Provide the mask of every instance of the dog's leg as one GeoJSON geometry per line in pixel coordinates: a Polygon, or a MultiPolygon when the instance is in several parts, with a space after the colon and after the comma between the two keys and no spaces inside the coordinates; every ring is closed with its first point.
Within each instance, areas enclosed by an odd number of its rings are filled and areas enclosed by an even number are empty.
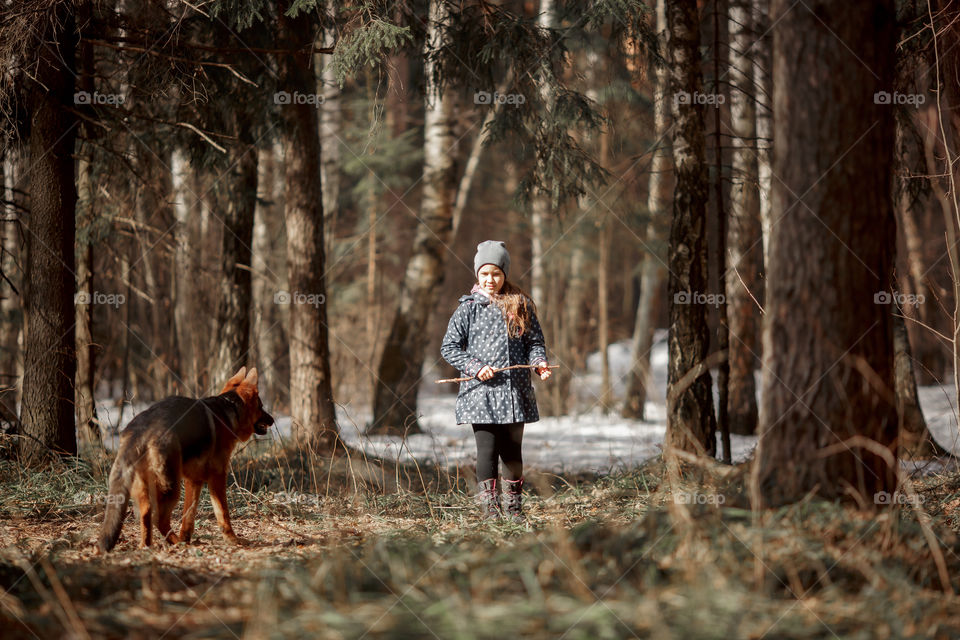
{"type": "Polygon", "coordinates": [[[158,497],[158,526],[161,534],[169,544],[173,545],[177,544],[180,540],[179,536],[173,532],[171,525],[171,514],[178,501],[180,496],[179,485],[174,490],[161,493],[158,497]]]}
{"type": "Polygon", "coordinates": [[[214,473],[208,480],[208,485],[215,514],[224,536],[228,541],[234,544],[241,544],[241,542],[232,529],[227,508],[226,491],[226,474],[214,473]]]}
{"type": "Polygon", "coordinates": [[[141,548],[148,547],[151,545],[152,537],[151,502],[147,483],[141,475],[137,479],[134,488],[135,497],[137,501],[140,523],[140,544],[141,548]]]}
{"type": "Polygon", "coordinates": [[[179,537],[182,542],[189,543],[193,534],[195,520],[202,488],[202,482],[197,482],[187,478],[185,481],[185,489],[184,508],[179,537]]]}

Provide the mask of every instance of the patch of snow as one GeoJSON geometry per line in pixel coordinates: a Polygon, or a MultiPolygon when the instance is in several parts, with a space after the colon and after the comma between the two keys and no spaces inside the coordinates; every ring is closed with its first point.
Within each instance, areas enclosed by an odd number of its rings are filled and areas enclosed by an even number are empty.
{"type": "MultiPolygon", "coordinates": [[[[598,408],[602,382],[599,353],[588,355],[585,371],[575,374],[571,386],[581,407],[575,414],[556,417],[542,417],[539,422],[528,424],[524,433],[524,462],[527,467],[558,473],[589,472],[604,473],[636,466],[661,453],[666,429],[667,344],[665,330],[657,330],[651,354],[651,368],[654,392],[645,405],[646,421],[625,419],[616,412],[605,414],[598,408]]],[[[369,410],[349,404],[337,407],[342,439],[361,454],[409,462],[430,461],[445,467],[475,464],[476,449],[470,425],[456,425],[454,417],[455,395],[438,389],[431,381],[440,375],[438,368],[428,371],[418,400],[424,432],[402,438],[398,436],[367,435],[363,432],[370,419],[369,410]]],[[[951,386],[919,387],[919,399],[931,433],[941,446],[960,456],[960,433],[957,428],[955,392],[951,386]]],[[[98,410],[107,447],[115,448],[118,426],[126,426],[135,414],[146,408],[143,404],[125,406],[122,425],[116,403],[99,402],[98,410]]],[[[630,342],[622,341],[610,345],[608,352],[616,407],[622,401],[626,376],[630,367],[630,342]]],[[[741,462],[751,456],[758,440],[756,436],[731,436],[732,459],[741,462]]],[[[284,440],[290,438],[292,418],[275,414],[276,424],[269,437],[284,440]]],[[[928,470],[939,468],[939,463],[904,463],[904,467],[913,470],[917,464],[928,470]]],[[[542,396],[551,382],[535,380],[535,385],[542,396]]]]}

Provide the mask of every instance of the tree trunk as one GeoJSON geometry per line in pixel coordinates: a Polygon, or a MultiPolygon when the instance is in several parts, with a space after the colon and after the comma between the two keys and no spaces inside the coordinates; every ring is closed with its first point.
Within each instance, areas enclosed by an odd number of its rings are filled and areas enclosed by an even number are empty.
{"type": "MultiPolygon", "coordinates": [[[[332,255],[334,237],[339,209],[341,182],[341,157],[340,146],[344,138],[341,93],[340,87],[328,56],[320,75],[321,86],[320,90],[324,100],[320,110],[320,142],[322,151],[321,166],[321,178],[326,246],[325,251],[326,255],[332,255]]],[[[333,13],[332,2],[327,2],[325,6],[329,23],[323,30],[323,46],[335,46],[337,36],[333,13]]]]}
{"type": "MultiPolygon", "coordinates": [[[[290,401],[294,430],[297,440],[318,450],[331,450],[339,438],[332,392],[326,305],[323,212],[320,170],[321,152],[319,141],[317,109],[310,104],[286,104],[280,112],[285,175],[285,214],[287,237],[287,257],[290,312],[289,346],[290,352],[290,401]]],[[[289,4],[283,1],[278,9],[277,47],[298,53],[277,56],[280,86],[289,92],[311,93],[315,84],[311,63],[312,58],[313,32],[309,17],[302,13],[295,19],[284,16],[289,4]]]]}
{"type": "MultiPolygon", "coordinates": [[[[535,193],[531,203],[531,239],[530,294],[535,304],[546,306],[546,276],[544,262],[544,243],[547,221],[550,215],[551,203],[549,195],[541,193],[535,193]]],[[[554,0],[541,0],[537,22],[540,27],[546,29],[553,28],[556,21],[556,12],[554,6],[554,0]]]]}
{"type": "Polygon", "coordinates": [[[405,273],[399,296],[400,304],[381,358],[370,431],[401,434],[420,431],[417,419],[417,395],[424,358],[429,318],[436,305],[438,292],[444,276],[445,255],[452,236],[452,217],[457,184],[456,167],[450,150],[455,141],[453,129],[454,110],[452,89],[441,95],[433,59],[437,51],[448,43],[449,6],[441,0],[431,0],[427,39],[425,45],[426,106],[425,111],[423,195],[413,251],[405,273]]]}
{"type": "Polygon", "coordinates": [[[174,320],[180,376],[184,386],[182,393],[196,395],[200,394],[199,371],[199,337],[195,319],[200,312],[196,303],[197,272],[196,257],[197,249],[192,229],[195,216],[190,213],[200,206],[189,186],[191,169],[182,150],[175,148],[171,155],[171,178],[175,224],[174,231],[174,250],[172,269],[174,320]]]}
{"type": "MultiPolygon", "coordinates": [[[[727,266],[727,212],[725,192],[723,186],[726,163],[722,138],[722,105],[720,97],[712,108],[714,148],[714,169],[712,173],[717,233],[717,249],[715,253],[717,263],[718,291],[725,293],[729,276],[727,266]]],[[[730,437],[728,403],[729,399],[730,365],[729,358],[723,358],[717,366],[717,406],[716,419],[722,447],[721,460],[728,465],[732,460],[730,437]]],[[[729,34],[724,34],[727,27],[727,8],[724,0],[714,0],[712,20],[713,60],[713,74],[712,81],[714,94],[726,98],[725,85],[720,83],[720,70],[721,58],[729,66],[728,57],[721,45],[722,37],[726,35],[729,43],[729,34]]],[[[717,337],[717,351],[727,353],[729,346],[728,310],[725,297],[719,297],[716,304],[718,316],[717,337]]]]}
{"type": "Polygon", "coordinates": [[[605,413],[609,412],[613,405],[613,395],[610,374],[609,349],[609,326],[608,281],[611,246],[612,242],[609,216],[604,213],[600,215],[599,239],[598,290],[598,347],[601,357],[601,390],[600,403],[605,413]]]}
{"type": "Polygon", "coordinates": [[[895,12],[892,0],[821,0],[814,11],[791,12],[789,0],[774,0],[772,19],[790,12],[789,19],[778,20],[774,40],[774,107],[775,141],[773,207],[776,224],[772,234],[763,342],[764,369],[758,452],[754,472],[755,501],[766,507],[800,500],[812,491],[828,499],[853,498],[862,506],[874,507],[877,492],[895,492],[897,415],[894,399],[893,328],[889,305],[876,304],[875,295],[886,290],[895,252],[895,222],[891,194],[894,130],[893,107],[874,103],[874,94],[892,87],[895,45],[895,12]],[[860,43],[857,56],[850,55],[846,42],[860,43]]]}
{"type": "MultiPolygon", "coordinates": [[[[927,302],[930,294],[925,281],[925,269],[920,234],[912,211],[918,206],[917,198],[913,197],[909,182],[917,164],[921,164],[921,140],[912,140],[906,124],[898,120],[896,124],[895,149],[895,165],[896,187],[894,191],[895,212],[899,228],[903,233],[909,277],[904,276],[901,281],[907,283],[912,280],[904,289],[911,290],[917,303],[893,307],[893,328],[895,363],[895,389],[898,415],[900,420],[898,450],[898,456],[905,459],[924,459],[948,454],[936,442],[929,432],[918,400],[916,372],[913,365],[915,353],[904,316],[919,317],[922,327],[929,326],[927,302]]],[[[898,72],[898,91],[909,92],[908,70],[901,66],[898,72]]],[[[898,289],[896,276],[892,273],[890,291],[898,289]]],[[[927,333],[927,328],[921,328],[920,332],[927,333]]],[[[905,37],[902,29],[900,38],[905,37]]]]}
{"type": "MultiPolygon", "coordinates": [[[[671,194],[671,161],[670,142],[667,136],[671,120],[669,96],[669,69],[666,63],[654,68],[654,134],[657,141],[652,156],[648,190],[648,221],[645,232],[645,251],[641,268],[641,284],[631,345],[631,366],[626,385],[626,393],[621,415],[626,418],[642,419],[651,381],[650,374],[650,358],[657,313],[666,274],[666,257],[662,250],[665,225],[670,216],[671,194]]],[[[667,47],[666,0],[656,0],[656,27],[659,49],[665,52],[667,47]]]]}
{"type": "Polygon", "coordinates": [[[28,238],[25,303],[24,377],[21,420],[25,436],[22,452],[26,464],[40,463],[54,453],[76,455],[77,445],[74,418],[74,387],[76,360],[74,326],[75,260],[75,209],[77,197],[73,156],[77,122],[71,111],[73,101],[77,37],[71,6],[59,3],[51,16],[42,16],[44,46],[38,47],[38,62],[27,90],[30,119],[30,181],[31,209],[27,231],[28,238]]]}
{"type": "Polygon", "coordinates": [[[255,210],[257,201],[258,155],[252,136],[252,123],[238,110],[235,115],[236,129],[239,133],[239,140],[234,148],[229,177],[224,182],[225,188],[218,198],[219,202],[228,202],[222,218],[223,226],[216,339],[218,348],[212,379],[213,386],[222,386],[241,366],[252,365],[248,360],[250,343],[251,291],[251,251],[255,210]]]}
{"type": "Polygon", "coordinates": [[[716,450],[715,433],[716,427],[709,369],[702,365],[710,346],[704,298],[707,290],[707,269],[706,206],[708,197],[704,139],[703,107],[693,96],[702,94],[702,76],[699,49],[699,23],[696,0],[670,0],[666,7],[669,34],[670,92],[674,100],[673,154],[676,178],[669,246],[669,283],[670,307],[668,384],[667,447],[713,456],[716,450]],[[702,371],[685,390],[676,386],[685,375],[696,367],[703,367],[702,371]]]}
{"type": "MultiPolygon", "coordinates": [[[[573,242],[569,260],[569,268],[560,273],[566,273],[566,289],[563,294],[559,313],[550,315],[556,323],[553,331],[556,341],[553,351],[555,356],[562,365],[560,369],[555,370],[548,389],[548,402],[544,402],[540,407],[540,415],[557,416],[566,414],[572,403],[570,389],[574,372],[580,370],[584,363],[583,353],[585,345],[582,339],[585,333],[581,328],[584,304],[589,281],[585,246],[589,246],[586,238],[573,242]]],[[[571,230],[570,235],[580,232],[571,230]]],[[[589,223],[582,222],[583,227],[589,223]]]]}
{"type": "Polygon", "coordinates": [[[769,16],[770,0],[753,0],[753,8],[754,30],[756,39],[751,49],[751,56],[753,71],[753,93],[755,97],[756,113],[756,146],[759,210],[762,231],[763,265],[769,264],[769,239],[772,231],[771,202],[772,175],[773,121],[772,103],[773,95],[772,52],[772,40],[769,16]]]}
{"type": "Polygon", "coordinates": [[[0,421],[12,425],[18,421],[17,392],[21,387],[22,356],[19,345],[22,323],[21,291],[23,287],[22,260],[19,222],[24,220],[26,207],[24,177],[22,173],[23,151],[10,145],[3,159],[4,178],[5,220],[1,222],[2,236],[0,243],[0,265],[4,278],[0,286],[0,355],[0,421]]]}
{"type": "Polygon", "coordinates": [[[754,78],[751,47],[757,37],[752,20],[752,0],[731,0],[729,9],[730,49],[730,105],[733,153],[732,158],[733,177],[730,200],[729,224],[726,241],[726,254],[728,258],[728,271],[725,280],[727,315],[729,331],[729,351],[728,416],[730,433],[742,435],[753,435],[756,431],[758,415],[755,376],[759,347],[760,314],[756,301],[762,298],[763,253],[756,144],[756,111],[754,101],[754,78]]]}
{"type": "Polygon", "coordinates": [[[156,242],[150,235],[150,228],[166,228],[163,213],[170,190],[166,182],[169,176],[164,164],[153,151],[144,147],[137,141],[130,141],[130,155],[136,159],[140,183],[135,193],[133,236],[140,255],[131,262],[131,276],[137,280],[132,285],[137,295],[124,303],[134,305],[135,321],[131,327],[135,330],[133,375],[135,395],[140,396],[139,389],[149,390],[144,399],[155,400],[165,397],[167,390],[164,381],[170,376],[163,355],[167,350],[166,328],[168,320],[164,312],[165,292],[160,286],[163,270],[157,257],[152,250],[156,242]]]}
{"type": "MultiPolygon", "coordinates": [[[[593,207],[599,204],[603,210],[599,213],[598,230],[599,235],[598,250],[599,255],[597,283],[598,289],[598,347],[601,357],[601,393],[600,402],[605,414],[613,408],[613,394],[610,374],[609,347],[610,340],[609,283],[610,263],[613,240],[609,211],[604,203],[594,203],[593,207]]],[[[609,159],[610,130],[605,130],[599,133],[600,152],[599,157],[601,166],[607,166],[609,159]]],[[[596,64],[592,65],[591,80],[592,88],[596,86],[595,73],[600,64],[598,55],[596,64]]]]}
{"type": "MultiPolygon", "coordinates": [[[[917,216],[925,216],[928,198],[917,196],[910,187],[910,176],[926,173],[925,152],[925,139],[934,140],[934,136],[926,135],[917,137],[913,145],[909,143],[913,129],[907,122],[897,121],[897,167],[898,184],[896,202],[898,229],[902,231],[909,285],[917,299],[925,303],[906,309],[911,320],[920,322],[907,325],[910,338],[912,355],[921,366],[915,370],[918,383],[922,385],[941,384],[939,377],[943,369],[943,350],[939,340],[928,328],[936,325],[939,315],[930,311],[936,307],[932,303],[928,274],[930,270],[924,255],[924,238],[917,221],[917,216]]],[[[912,119],[918,126],[926,126],[912,119]]]]}
{"type": "Polygon", "coordinates": [[[925,459],[949,454],[933,438],[929,431],[919,404],[911,350],[902,310],[896,309],[893,316],[893,331],[895,362],[895,387],[897,411],[900,421],[899,426],[898,457],[905,459],[925,459]]]}
{"type": "Polygon", "coordinates": [[[92,334],[93,307],[93,248],[95,240],[91,235],[95,219],[94,202],[93,166],[90,156],[93,148],[88,146],[80,156],[78,163],[78,196],[77,211],[78,233],[76,271],[77,294],[79,303],[75,305],[75,318],[77,362],[75,397],[78,444],[81,451],[102,445],[95,404],[95,386],[94,381],[96,349],[92,334]]]}
{"type": "Polygon", "coordinates": [[[255,210],[251,260],[253,313],[251,343],[256,356],[252,360],[261,372],[259,385],[262,397],[269,398],[272,407],[285,404],[286,384],[289,374],[285,367],[285,320],[284,313],[288,306],[275,304],[275,295],[282,290],[287,290],[285,270],[276,258],[276,247],[282,246],[283,234],[273,231],[282,225],[282,215],[281,206],[283,179],[280,157],[282,150],[276,145],[259,152],[258,167],[258,190],[257,205],[255,210]]]}

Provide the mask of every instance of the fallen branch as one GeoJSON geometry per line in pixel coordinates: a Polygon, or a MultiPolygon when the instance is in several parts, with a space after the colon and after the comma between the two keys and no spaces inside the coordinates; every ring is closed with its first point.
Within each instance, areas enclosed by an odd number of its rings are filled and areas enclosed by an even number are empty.
{"type": "MultiPolygon", "coordinates": [[[[493,368],[494,373],[507,370],[525,368],[529,369],[541,367],[538,365],[525,365],[520,364],[516,365],[513,365],[501,368],[493,368]]],[[[462,377],[460,378],[444,379],[437,380],[434,382],[438,384],[443,383],[455,383],[466,382],[475,379],[475,377],[462,377]]],[[[560,365],[550,365],[546,368],[551,369],[559,368],[560,365]]]]}

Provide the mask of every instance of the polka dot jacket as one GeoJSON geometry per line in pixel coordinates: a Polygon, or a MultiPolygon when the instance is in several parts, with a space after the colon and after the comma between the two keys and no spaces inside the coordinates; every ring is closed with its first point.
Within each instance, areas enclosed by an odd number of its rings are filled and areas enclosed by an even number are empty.
{"type": "Polygon", "coordinates": [[[497,372],[490,380],[482,381],[475,377],[485,365],[497,368],[518,364],[537,364],[547,361],[542,331],[535,314],[531,318],[531,323],[520,338],[508,338],[506,319],[500,309],[483,293],[476,291],[459,299],[459,306],[451,318],[441,345],[441,354],[446,361],[473,380],[461,383],[456,406],[456,424],[497,424],[539,421],[539,415],[529,368],[497,372]]]}

